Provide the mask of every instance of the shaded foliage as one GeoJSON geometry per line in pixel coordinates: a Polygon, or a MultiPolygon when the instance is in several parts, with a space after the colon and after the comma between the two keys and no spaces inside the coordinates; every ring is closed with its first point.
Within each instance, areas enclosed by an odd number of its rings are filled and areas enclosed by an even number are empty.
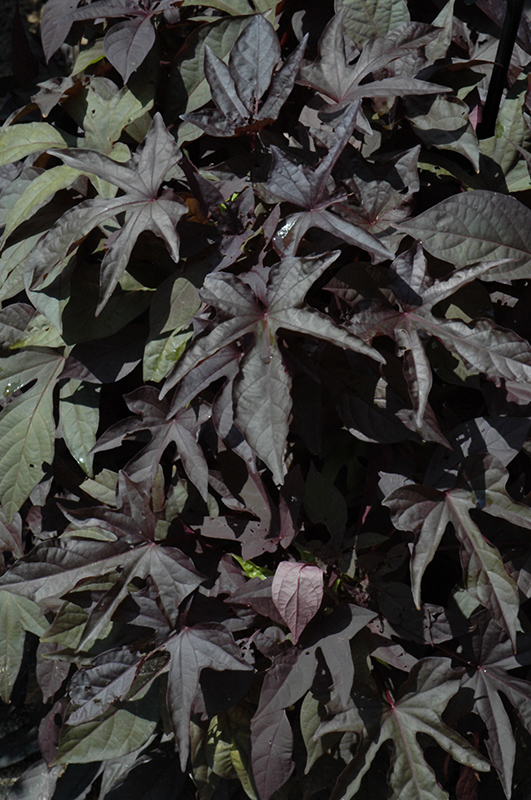
{"type": "Polygon", "coordinates": [[[141,0],[47,0],[42,18],[39,74],[31,86],[14,85],[0,127],[0,714],[4,719],[26,707],[32,722],[7,747],[2,766],[39,754],[10,792],[9,798],[262,800],[378,798],[526,798],[530,791],[525,765],[531,742],[530,546],[531,302],[529,24],[523,16],[493,137],[477,137],[502,18],[489,3],[328,0],[317,5],[275,0],[141,0]]]}

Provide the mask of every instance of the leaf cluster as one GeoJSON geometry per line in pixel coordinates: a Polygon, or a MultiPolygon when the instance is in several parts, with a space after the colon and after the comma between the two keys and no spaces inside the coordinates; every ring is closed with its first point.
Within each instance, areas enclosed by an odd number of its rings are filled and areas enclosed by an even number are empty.
{"type": "Polygon", "coordinates": [[[528,755],[531,744],[531,468],[531,231],[529,21],[524,15],[493,137],[476,136],[499,36],[490,3],[330,0],[317,4],[252,0],[47,0],[35,72],[25,85],[13,82],[0,130],[0,718],[7,730],[0,765],[27,764],[9,795],[10,800],[123,800],[290,800],[388,799],[521,800],[529,795],[528,755]]]}

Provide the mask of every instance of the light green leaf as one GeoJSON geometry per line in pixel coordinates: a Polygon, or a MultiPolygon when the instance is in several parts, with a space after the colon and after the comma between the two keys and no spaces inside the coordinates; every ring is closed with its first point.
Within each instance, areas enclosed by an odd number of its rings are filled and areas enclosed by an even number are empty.
{"type": "Polygon", "coordinates": [[[366,42],[377,37],[383,37],[392,30],[402,23],[410,21],[409,11],[405,0],[361,0],[335,0],[335,11],[337,12],[344,7],[346,11],[345,20],[345,30],[354,41],[361,49],[366,42]]]}
{"type": "Polygon", "coordinates": [[[455,97],[447,97],[439,96],[434,99],[426,100],[422,98],[410,97],[405,100],[408,119],[419,137],[428,148],[434,147],[438,149],[461,153],[472,165],[477,173],[479,170],[479,146],[477,136],[468,118],[468,107],[466,103],[455,97]]]}
{"type": "Polygon", "coordinates": [[[75,140],[45,122],[36,122],[34,123],[24,123],[3,127],[0,131],[0,166],[25,158],[28,154],[44,151],[50,148],[65,148],[75,144],[75,140]]]}
{"type": "Polygon", "coordinates": [[[111,506],[116,506],[116,489],[118,482],[118,474],[108,469],[104,469],[92,479],[88,478],[82,483],[80,488],[90,496],[102,503],[111,506]]]}
{"type": "Polygon", "coordinates": [[[103,38],[96,40],[86,48],[80,51],[76,59],[70,75],[74,76],[85,70],[89,66],[103,59],[105,56],[103,45],[103,38]]]}
{"type": "MultiPolygon", "coordinates": [[[[204,70],[204,49],[206,44],[222,60],[227,58],[235,41],[247,25],[249,21],[248,17],[242,17],[237,19],[225,18],[207,25],[201,26],[191,36],[183,55],[176,64],[170,80],[169,99],[169,109],[168,113],[171,118],[177,118],[184,112],[188,113],[199,108],[208,102],[211,97],[209,84],[206,80],[204,70]]],[[[230,2],[225,5],[233,8],[234,4],[230,2]]],[[[193,126],[197,132],[201,136],[201,131],[193,126]]],[[[246,0],[241,0],[247,4],[246,0]]]]}
{"type": "Polygon", "coordinates": [[[25,347],[40,347],[59,348],[64,346],[64,342],[56,327],[42,314],[38,313],[32,317],[21,337],[10,346],[12,350],[19,349],[25,347]]]}
{"type": "Polygon", "coordinates": [[[129,156],[125,153],[123,144],[114,154],[113,151],[124,129],[129,125],[146,114],[153,106],[152,90],[147,86],[141,94],[134,94],[126,85],[120,89],[109,79],[92,76],[85,92],[78,94],[68,103],[68,112],[84,130],[85,136],[79,140],[79,147],[95,150],[121,162],[126,161],[129,156]]]}
{"type": "Polygon", "coordinates": [[[39,233],[33,235],[5,248],[0,256],[0,301],[11,298],[24,289],[24,283],[25,261],[31,251],[43,234],[39,233]]]}
{"type": "Polygon", "coordinates": [[[5,397],[9,397],[13,392],[26,386],[46,374],[56,360],[58,356],[49,352],[29,351],[24,353],[19,352],[11,355],[0,355],[0,392],[5,397]]]}
{"type": "Polygon", "coordinates": [[[9,182],[3,189],[0,195],[0,226],[5,225],[12,210],[20,198],[36,178],[43,170],[26,165],[16,179],[9,182]]]}
{"type": "Polygon", "coordinates": [[[164,379],[184,352],[187,343],[193,335],[193,331],[189,331],[182,333],[176,331],[168,336],[155,339],[147,342],[144,352],[143,367],[143,377],[144,381],[160,382],[164,379]]]}
{"type": "Polygon", "coordinates": [[[124,707],[114,707],[99,718],[73,727],[66,726],[59,742],[58,754],[53,764],[87,763],[118,758],[139,749],[147,741],[154,731],[159,720],[158,705],[158,686],[156,683],[140,701],[125,704],[124,707]]]}
{"type": "Polygon", "coordinates": [[[259,566],[252,561],[246,561],[236,554],[232,554],[233,559],[241,566],[244,573],[250,578],[259,577],[262,581],[274,573],[270,570],[259,566]]]}
{"type": "Polygon", "coordinates": [[[305,769],[306,775],[318,759],[332,747],[340,738],[340,734],[333,732],[323,735],[322,737],[314,738],[316,731],[327,715],[326,707],[316,699],[314,697],[310,691],[305,696],[302,703],[300,713],[300,726],[301,732],[307,753],[307,759],[305,769]]]}
{"type": "Polygon", "coordinates": [[[10,521],[43,476],[43,462],[51,464],[53,459],[55,426],[53,410],[53,392],[56,381],[62,371],[64,359],[56,354],[48,355],[48,362],[43,364],[37,384],[24,394],[7,405],[0,415],[0,498],[7,517],[10,521]]]}
{"type": "MultiPolygon", "coordinates": [[[[40,247],[40,241],[26,261],[24,278],[26,294],[35,309],[47,319],[62,336],[63,332],[63,322],[62,318],[64,310],[71,300],[71,280],[72,268],[76,263],[76,255],[77,247],[57,262],[57,273],[51,282],[43,288],[33,289],[28,284],[31,276],[27,269],[28,264],[40,247]]],[[[91,320],[86,321],[86,306],[84,310],[83,321],[88,326],[91,320]]]]}
{"type": "Polygon", "coordinates": [[[482,158],[481,171],[488,187],[497,191],[511,193],[528,190],[531,186],[528,167],[517,147],[528,151],[531,143],[531,133],[523,115],[524,104],[527,92],[527,80],[516,80],[499,110],[496,126],[495,135],[481,141],[481,150],[482,158]]]}
{"type": "MultiPolygon", "coordinates": [[[[279,0],[259,0],[256,2],[250,2],[250,0],[206,0],[199,5],[206,7],[213,8],[224,12],[232,16],[249,15],[254,15],[257,11],[262,13],[275,8],[279,0]]],[[[184,0],[181,7],[192,6],[198,6],[194,0],[184,0]]]]}
{"type": "Polygon", "coordinates": [[[61,607],[57,613],[53,622],[41,638],[43,642],[52,642],[60,644],[63,648],[67,648],[72,650],[76,649],[84,630],[89,614],[88,610],[83,608],[72,602],[67,601],[61,607]]]}
{"type": "Polygon", "coordinates": [[[215,774],[223,778],[232,779],[235,777],[231,757],[231,740],[229,731],[225,729],[220,718],[216,716],[211,720],[205,742],[205,754],[208,765],[215,774]]]}
{"type": "Polygon", "coordinates": [[[70,379],[61,387],[59,409],[62,434],[68,449],[77,462],[88,475],[92,476],[92,467],[93,457],[90,451],[95,443],[99,420],[99,401],[100,387],[93,384],[84,383],[80,380],[70,379]]]}
{"type": "Polygon", "coordinates": [[[78,170],[62,165],[42,173],[34,179],[15,203],[7,219],[2,241],[6,240],[17,227],[33,215],[57,192],[70,186],[80,175],[78,170]]]}
{"type": "Polygon", "coordinates": [[[161,285],[155,294],[150,309],[150,334],[144,351],[143,364],[143,377],[145,381],[160,382],[169,372],[182,354],[187,342],[192,336],[191,330],[182,334],[182,329],[190,323],[192,317],[198,310],[201,304],[198,288],[186,278],[173,276],[161,285]]]}
{"type": "Polygon", "coordinates": [[[29,599],[0,589],[0,697],[4,703],[8,703],[10,698],[12,689],[18,674],[22,660],[24,647],[25,632],[28,631],[40,636],[47,627],[45,619],[40,614],[39,606],[29,599]]]}
{"type": "Polygon", "coordinates": [[[435,18],[431,24],[435,27],[442,29],[435,40],[427,44],[425,50],[427,58],[432,62],[445,57],[452,39],[452,33],[454,18],[454,10],[455,0],[448,0],[446,4],[435,18]]]}

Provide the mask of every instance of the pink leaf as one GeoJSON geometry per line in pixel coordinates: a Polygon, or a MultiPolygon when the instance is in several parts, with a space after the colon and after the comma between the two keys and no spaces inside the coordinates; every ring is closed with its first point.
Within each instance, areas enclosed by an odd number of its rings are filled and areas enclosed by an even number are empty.
{"type": "Polygon", "coordinates": [[[317,612],[320,606],[323,596],[323,573],[318,567],[302,563],[290,562],[281,562],[278,567],[272,581],[272,597],[275,605],[293,636],[294,643],[296,643],[304,629],[317,612]]]}

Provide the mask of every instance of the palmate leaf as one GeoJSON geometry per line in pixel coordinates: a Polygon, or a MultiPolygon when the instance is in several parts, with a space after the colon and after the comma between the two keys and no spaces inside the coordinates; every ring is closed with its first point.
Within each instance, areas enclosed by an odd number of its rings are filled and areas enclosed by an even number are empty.
{"type": "MultiPolygon", "coordinates": [[[[493,618],[508,634],[512,642],[516,643],[517,619],[519,608],[518,590],[515,583],[506,570],[498,550],[484,539],[479,526],[472,520],[469,511],[477,507],[482,507],[484,492],[481,488],[485,473],[477,469],[478,463],[477,458],[472,456],[465,464],[470,463],[471,479],[465,468],[452,489],[442,492],[427,486],[409,484],[392,492],[383,502],[391,511],[393,523],[398,529],[414,531],[416,538],[410,565],[413,595],[416,605],[420,607],[421,580],[426,568],[433,558],[449,522],[453,525],[455,533],[461,545],[461,560],[468,590],[483,605],[488,608],[493,618]]],[[[505,506],[510,505],[506,494],[505,506]]],[[[518,509],[517,503],[512,507],[518,509]]]]}
{"type": "Polygon", "coordinates": [[[377,238],[360,227],[326,209],[344,198],[342,192],[331,194],[328,186],[333,168],[348,142],[354,128],[360,105],[358,101],[350,106],[340,119],[335,129],[336,142],[316,169],[293,161],[278,148],[272,145],[273,160],[268,180],[263,186],[269,202],[288,202],[303,207],[305,211],[288,216],[276,234],[273,242],[276,250],[282,255],[294,255],[302,238],[309,228],[316,227],[329,232],[341,239],[365,250],[369,253],[374,262],[393,257],[391,253],[377,238]]]}
{"type": "Polygon", "coordinates": [[[355,731],[362,734],[362,741],[355,756],[340,776],[332,793],[333,800],[350,800],[360,789],[361,782],[383,744],[390,740],[393,746],[389,784],[394,796],[411,798],[417,800],[447,800],[448,795],[440,786],[432,769],[425,760],[422,748],[417,738],[419,734],[427,735],[456,760],[478,771],[489,771],[490,765],[463,737],[444,724],[442,715],[448,703],[460,686],[459,675],[451,669],[451,660],[440,658],[424,658],[413,667],[407,680],[401,687],[397,699],[378,703],[372,698],[356,697],[354,702],[360,707],[339,714],[319,727],[316,735],[323,735],[335,731],[355,731]],[[367,729],[378,732],[371,736],[367,729]]]}
{"type": "Polygon", "coordinates": [[[253,774],[260,797],[268,798],[285,783],[293,769],[292,751],[293,747],[293,732],[285,711],[305,695],[312,687],[318,666],[319,651],[324,658],[332,677],[333,689],[343,704],[348,702],[354,677],[354,668],[350,642],[375,616],[374,612],[354,605],[341,605],[330,615],[318,623],[311,624],[304,632],[298,645],[276,656],[265,676],[261,691],[259,705],[251,723],[251,737],[253,774]]]}
{"type": "Polygon", "coordinates": [[[101,265],[99,311],[105,306],[127,266],[131,252],[141,232],[148,230],[163,238],[174,261],[179,260],[179,239],[175,227],[179,220],[187,211],[187,207],[167,191],[159,194],[165,176],[181,157],[180,150],[166,128],[160,114],[156,114],[147,136],[133,158],[123,165],[97,152],[80,150],[54,151],[67,165],[88,173],[94,174],[117,186],[125,192],[123,196],[111,199],[101,198],[85,201],[67,211],[42,239],[32,253],[26,267],[27,288],[37,290],[49,285],[61,270],[66,254],[94,228],[120,213],[126,213],[126,222],[109,245],[101,265]]]}
{"type": "Polygon", "coordinates": [[[67,37],[72,25],[77,21],[124,17],[129,18],[109,28],[104,39],[104,50],[107,57],[126,82],[133,71],[139,67],[149,52],[155,41],[155,35],[151,18],[176,4],[176,0],[148,0],[144,3],[137,0],[99,0],[77,9],[80,0],[53,0],[45,6],[41,25],[43,48],[48,61],[67,37]]]}
{"type": "Polygon", "coordinates": [[[189,753],[189,721],[193,702],[198,691],[201,672],[207,668],[222,672],[226,670],[251,671],[253,666],[243,660],[238,647],[231,633],[221,625],[211,624],[191,627],[183,627],[181,631],[168,639],[164,646],[171,656],[168,681],[168,702],[179,754],[181,769],[185,771],[189,753]]]}
{"type": "Polygon", "coordinates": [[[150,577],[158,591],[164,611],[173,624],[177,617],[180,603],[205,580],[197,571],[192,561],[177,548],[156,544],[154,540],[156,521],[146,492],[121,472],[118,485],[120,508],[114,509],[105,506],[76,509],[75,515],[63,508],[63,513],[73,521],[63,536],[37,546],[25,559],[20,559],[4,578],[4,585],[12,592],[38,602],[52,596],[60,596],[73,590],[81,582],[120,571],[111,588],[96,605],[88,617],[85,610],[83,619],[74,623],[84,625],[76,646],[88,648],[108,625],[113,614],[127,594],[132,580],[150,577]]]}
{"type": "Polygon", "coordinates": [[[319,312],[304,308],[304,298],[312,285],[337,257],[337,252],[325,257],[286,258],[271,270],[266,295],[263,302],[254,296],[248,285],[232,275],[217,273],[207,276],[201,295],[204,300],[231,318],[220,322],[206,336],[200,337],[190,346],[168,378],[163,393],[167,391],[203,362],[248,333],[254,333],[254,346],[242,360],[239,377],[234,383],[235,422],[255,452],[271,470],[275,481],[281,485],[285,474],[284,455],[291,405],[289,376],[284,366],[277,342],[277,331],[282,329],[317,337],[333,344],[365,354],[378,361],[384,361],[376,352],[319,312]]]}
{"type": "Polygon", "coordinates": [[[393,290],[395,303],[392,308],[376,300],[370,308],[354,315],[349,328],[369,343],[379,334],[393,337],[397,344],[397,353],[404,357],[404,371],[418,426],[425,412],[432,383],[431,369],[424,348],[426,336],[434,336],[449,350],[459,356],[472,374],[483,373],[491,380],[504,379],[526,383],[531,379],[531,350],[528,343],[510,331],[501,330],[488,320],[479,320],[469,325],[460,320],[436,318],[432,313],[432,307],[478,277],[484,279],[500,272],[504,267],[499,265],[499,261],[482,262],[466,269],[455,270],[446,280],[432,281],[428,274],[426,259],[419,245],[397,257],[389,273],[389,288],[393,290]],[[403,310],[397,311],[396,304],[403,310]]]}
{"type": "Polygon", "coordinates": [[[365,97],[380,97],[437,94],[449,90],[445,87],[403,75],[366,82],[367,77],[372,73],[376,73],[384,67],[392,69],[393,61],[402,59],[410,52],[418,49],[434,38],[435,32],[426,26],[404,27],[396,39],[376,38],[374,29],[370,38],[374,40],[367,43],[357,61],[353,64],[352,44],[345,31],[349,24],[349,16],[348,7],[345,3],[327,25],[319,43],[319,59],[313,64],[302,68],[301,72],[302,82],[308,85],[336,104],[351,103],[365,97]]]}
{"type": "Polygon", "coordinates": [[[233,136],[246,131],[256,131],[275,120],[293,88],[306,45],[306,36],[281,67],[277,68],[280,61],[280,45],[273,26],[260,14],[255,14],[237,38],[230,52],[228,67],[205,43],[204,70],[216,108],[193,112],[182,115],[182,119],[215,136],[233,136]],[[261,101],[268,90],[266,100],[261,101]]]}
{"type": "Polygon", "coordinates": [[[130,551],[127,557],[122,558],[122,568],[119,579],[101,599],[92,610],[87,620],[77,646],[77,650],[88,650],[95,640],[103,636],[114,613],[130,591],[130,583],[136,579],[145,579],[150,576],[159,593],[163,607],[172,624],[176,622],[180,603],[204,581],[203,577],[198,574],[192,562],[178,548],[166,548],[154,543],[149,543],[137,547],[130,551]]]}
{"type": "MultiPolygon", "coordinates": [[[[125,86],[119,89],[109,80],[93,76],[84,92],[74,97],[69,105],[69,113],[84,130],[84,137],[79,137],[78,144],[83,148],[96,150],[120,162],[126,161],[130,156],[130,150],[124,143],[118,142],[124,128],[139,119],[145,119],[148,110],[154,103],[147,91],[139,99],[125,86]]],[[[51,199],[55,193],[72,185],[82,173],[77,169],[64,165],[47,169],[35,178],[18,199],[8,216],[2,238],[2,243],[6,241],[10,235],[18,226],[31,217],[51,199]]],[[[115,196],[118,187],[92,175],[92,182],[102,196],[115,196]]],[[[20,137],[24,139],[24,126],[18,125],[15,130],[20,130],[20,137]]],[[[50,142],[49,147],[58,147],[50,142]]]]}
{"type": "Polygon", "coordinates": [[[334,205],[334,210],[345,221],[358,226],[378,237],[389,248],[394,252],[398,247],[403,236],[395,231],[396,222],[409,216],[411,199],[419,188],[419,179],[417,165],[421,147],[417,145],[397,158],[387,160],[378,167],[359,160],[348,162],[348,166],[340,171],[337,177],[341,185],[346,188],[349,194],[348,202],[342,201],[334,205]]]}
{"type": "Polygon", "coordinates": [[[117,546],[108,542],[68,539],[66,537],[37,545],[28,556],[18,561],[11,570],[3,576],[3,585],[14,594],[29,598],[37,602],[49,597],[60,595],[73,589],[79,581],[108,573],[117,568],[123,560],[123,552],[128,545],[117,546]]]}
{"type": "Polygon", "coordinates": [[[149,431],[152,440],[126,465],[125,470],[132,480],[138,483],[153,482],[161,459],[167,447],[174,442],[186,473],[201,495],[206,500],[208,489],[208,467],[202,451],[197,442],[198,429],[200,423],[193,408],[181,408],[168,419],[169,405],[158,397],[158,393],[154,388],[145,386],[125,397],[128,407],[138,416],[125,419],[108,429],[92,449],[93,453],[117,447],[125,440],[133,438],[138,431],[149,431]]]}
{"type": "Polygon", "coordinates": [[[528,637],[519,634],[517,641],[516,655],[510,641],[500,627],[484,613],[474,616],[475,627],[472,633],[462,639],[464,657],[469,665],[468,676],[463,677],[462,686],[473,690],[475,697],[475,709],[485,723],[488,733],[486,745],[489,756],[498,773],[507,798],[511,797],[513,772],[516,748],[512,725],[501,697],[502,694],[514,708],[521,724],[531,733],[531,706],[529,702],[531,687],[529,682],[510,675],[508,670],[519,668],[523,665],[531,663],[531,644],[528,637]]]}

